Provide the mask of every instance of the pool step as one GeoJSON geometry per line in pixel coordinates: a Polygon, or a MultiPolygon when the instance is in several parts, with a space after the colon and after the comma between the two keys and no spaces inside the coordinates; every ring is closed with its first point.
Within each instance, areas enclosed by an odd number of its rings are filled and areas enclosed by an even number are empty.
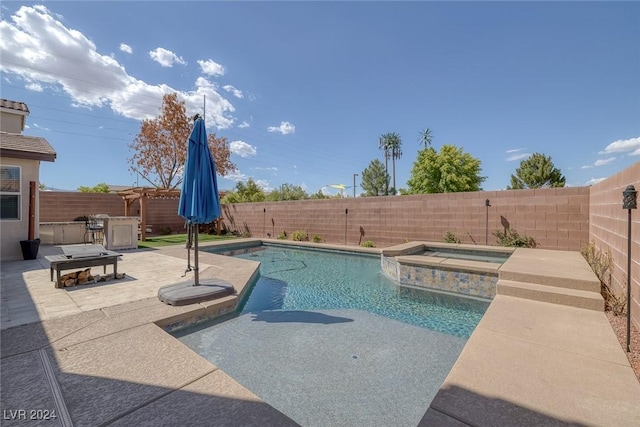
{"type": "Polygon", "coordinates": [[[497,283],[497,294],[563,305],[599,311],[604,311],[604,300],[599,292],[597,292],[547,285],[500,279],[497,283]]]}
{"type": "Polygon", "coordinates": [[[511,257],[500,267],[499,278],[511,281],[558,287],[600,293],[600,282],[595,275],[582,255],[578,252],[572,252],[552,250],[524,248],[517,248],[511,257]]]}

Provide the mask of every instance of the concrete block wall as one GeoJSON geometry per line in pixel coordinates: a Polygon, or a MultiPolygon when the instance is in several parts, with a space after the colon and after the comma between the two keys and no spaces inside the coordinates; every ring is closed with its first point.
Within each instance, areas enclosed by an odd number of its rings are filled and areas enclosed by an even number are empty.
{"type": "MultiPolygon", "coordinates": [[[[626,295],[627,285],[628,216],[628,211],[622,208],[623,197],[622,193],[629,184],[634,185],[637,191],[640,191],[640,161],[630,167],[613,176],[591,187],[589,220],[590,228],[590,238],[602,252],[611,251],[613,264],[612,281],[615,292],[620,295],[626,295]]],[[[632,304],[631,311],[634,324],[640,329],[640,209],[631,210],[632,216],[631,235],[631,300],[632,304]]]]}
{"type": "MultiPolygon", "coordinates": [[[[107,214],[111,216],[124,216],[125,206],[123,198],[116,194],[58,192],[40,191],[40,222],[68,222],[86,214],[107,214]]],[[[173,233],[184,232],[184,219],[177,215],[178,199],[159,199],[149,199],[147,203],[147,224],[153,225],[153,234],[157,234],[162,227],[170,227],[173,233]]],[[[136,200],[130,207],[130,216],[139,216],[139,204],[136,200]]]]}
{"type": "Polygon", "coordinates": [[[223,213],[225,225],[240,232],[247,232],[256,237],[276,237],[285,230],[289,236],[296,230],[306,231],[311,239],[317,233],[325,242],[352,245],[358,245],[361,241],[372,240],[378,248],[401,243],[407,240],[443,241],[446,231],[454,232],[464,243],[496,245],[496,238],[491,234],[496,230],[503,230],[505,226],[534,238],[543,249],[578,250],[589,242],[589,187],[567,188],[460,193],[336,199],[240,204],[224,206],[223,213]],[[486,199],[490,200],[487,223],[486,199]]]}

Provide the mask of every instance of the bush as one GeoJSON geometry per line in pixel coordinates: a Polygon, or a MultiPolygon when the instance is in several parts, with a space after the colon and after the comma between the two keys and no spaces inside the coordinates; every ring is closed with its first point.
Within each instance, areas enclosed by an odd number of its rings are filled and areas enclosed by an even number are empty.
{"type": "Polygon", "coordinates": [[[288,238],[287,232],[284,229],[277,237],[277,239],[282,240],[287,240],[288,238]]]}
{"type": "Polygon", "coordinates": [[[626,308],[626,296],[619,297],[610,289],[611,281],[612,256],[609,250],[605,254],[598,250],[593,242],[579,250],[601,283],[601,294],[605,302],[605,311],[612,311],[614,315],[618,316],[624,313],[626,308]]]}
{"type": "Polygon", "coordinates": [[[320,235],[316,235],[318,234],[314,235],[312,240],[313,240],[314,243],[322,243],[323,241],[323,240],[320,235]]]}
{"type": "Polygon", "coordinates": [[[533,248],[537,247],[537,243],[534,238],[526,235],[520,236],[516,230],[506,228],[504,232],[499,230],[494,231],[493,234],[497,239],[497,243],[501,246],[510,247],[520,247],[533,248]]]}
{"type": "Polygon", "coordinates": [[[172,232],[171,228],[168,226],[166,227],[161,227],[159,230],[159,234],[162,235],[170,235],[172,232]]]}
{"type": "Polygon", "coordinates": [[[375,248],[375,245],[373,241],[369,240],[362,242],[360,246],[362,247],[375,248]]]}
{"type": "Polygon", "coordinates": [[[292,240],[295,241],[308,241],[309,239],[308,235],[305,231],[297,230],[292,233],[292,240]]]}
{"type": "Polygon", "coordinates": [[[461,242],[461,240],[457,235],[450,231],[445,232],[444,241],[446,243],[453,243],[460,244],[461,242]]]}

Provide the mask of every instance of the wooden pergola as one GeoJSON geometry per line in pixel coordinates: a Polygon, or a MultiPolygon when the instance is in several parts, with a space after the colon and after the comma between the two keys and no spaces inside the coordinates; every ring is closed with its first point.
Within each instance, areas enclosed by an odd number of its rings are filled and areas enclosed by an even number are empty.
{"type": "MultiPolygon", "coordinates": [[[[179,189],[164,189],[152,187],[135,187],[120,191],[117,194],[123,197],[125,204],[125,216],[130,216],[131,205],[137,200],[139,201],[140,209],[140,241],[146,241],[146,231],[147,223],[146,219],[147,209],[147,203],[148,199],[155,199],[159,198],[170,199],[179,199],[181,192],[179,189]]],[[[218,236],[220,233],[221,220],[219,217],[216,221],[216,229],[218,236]]],[[[223,197],[221,193],[219,197],[223,197]]]]}
{"type": "Polygon", "coordinates": [[[131,205],[137,200],[139,201],[140,211],[140,237],[141,241],[146,241],[146,229],[147,223],[146,219],[147,209],[147,203],[148,199],[165,198],[179,198],[181,191],[178,189],[163,189],[152,187],[134,187],[118,192],[118,195],[123,197],[125,204],[125,216],[130,216],[131,205]]]}

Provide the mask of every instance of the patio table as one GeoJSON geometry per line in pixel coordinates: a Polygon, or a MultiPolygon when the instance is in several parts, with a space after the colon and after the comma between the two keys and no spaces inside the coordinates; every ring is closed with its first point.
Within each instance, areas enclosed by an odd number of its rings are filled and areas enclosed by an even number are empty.
{"type": "Polygon", "coordinates": [[[117,275],[117,265],[118,259],[122,254],[112,251],[107,250],[101,245],[86,245],[78,246],[74,245],[72,246],[62,246],[63,255],[54,255],[45,257],[50,263],[50,277],[53,282],[53,271],[56,270],[56,278],[55,287],[60,289],[64,287],[60,279],[62,270],[66,270],[96,266],[103,266],[105,275],[107,265],[113,265],[115,278],[117,275]]]}

